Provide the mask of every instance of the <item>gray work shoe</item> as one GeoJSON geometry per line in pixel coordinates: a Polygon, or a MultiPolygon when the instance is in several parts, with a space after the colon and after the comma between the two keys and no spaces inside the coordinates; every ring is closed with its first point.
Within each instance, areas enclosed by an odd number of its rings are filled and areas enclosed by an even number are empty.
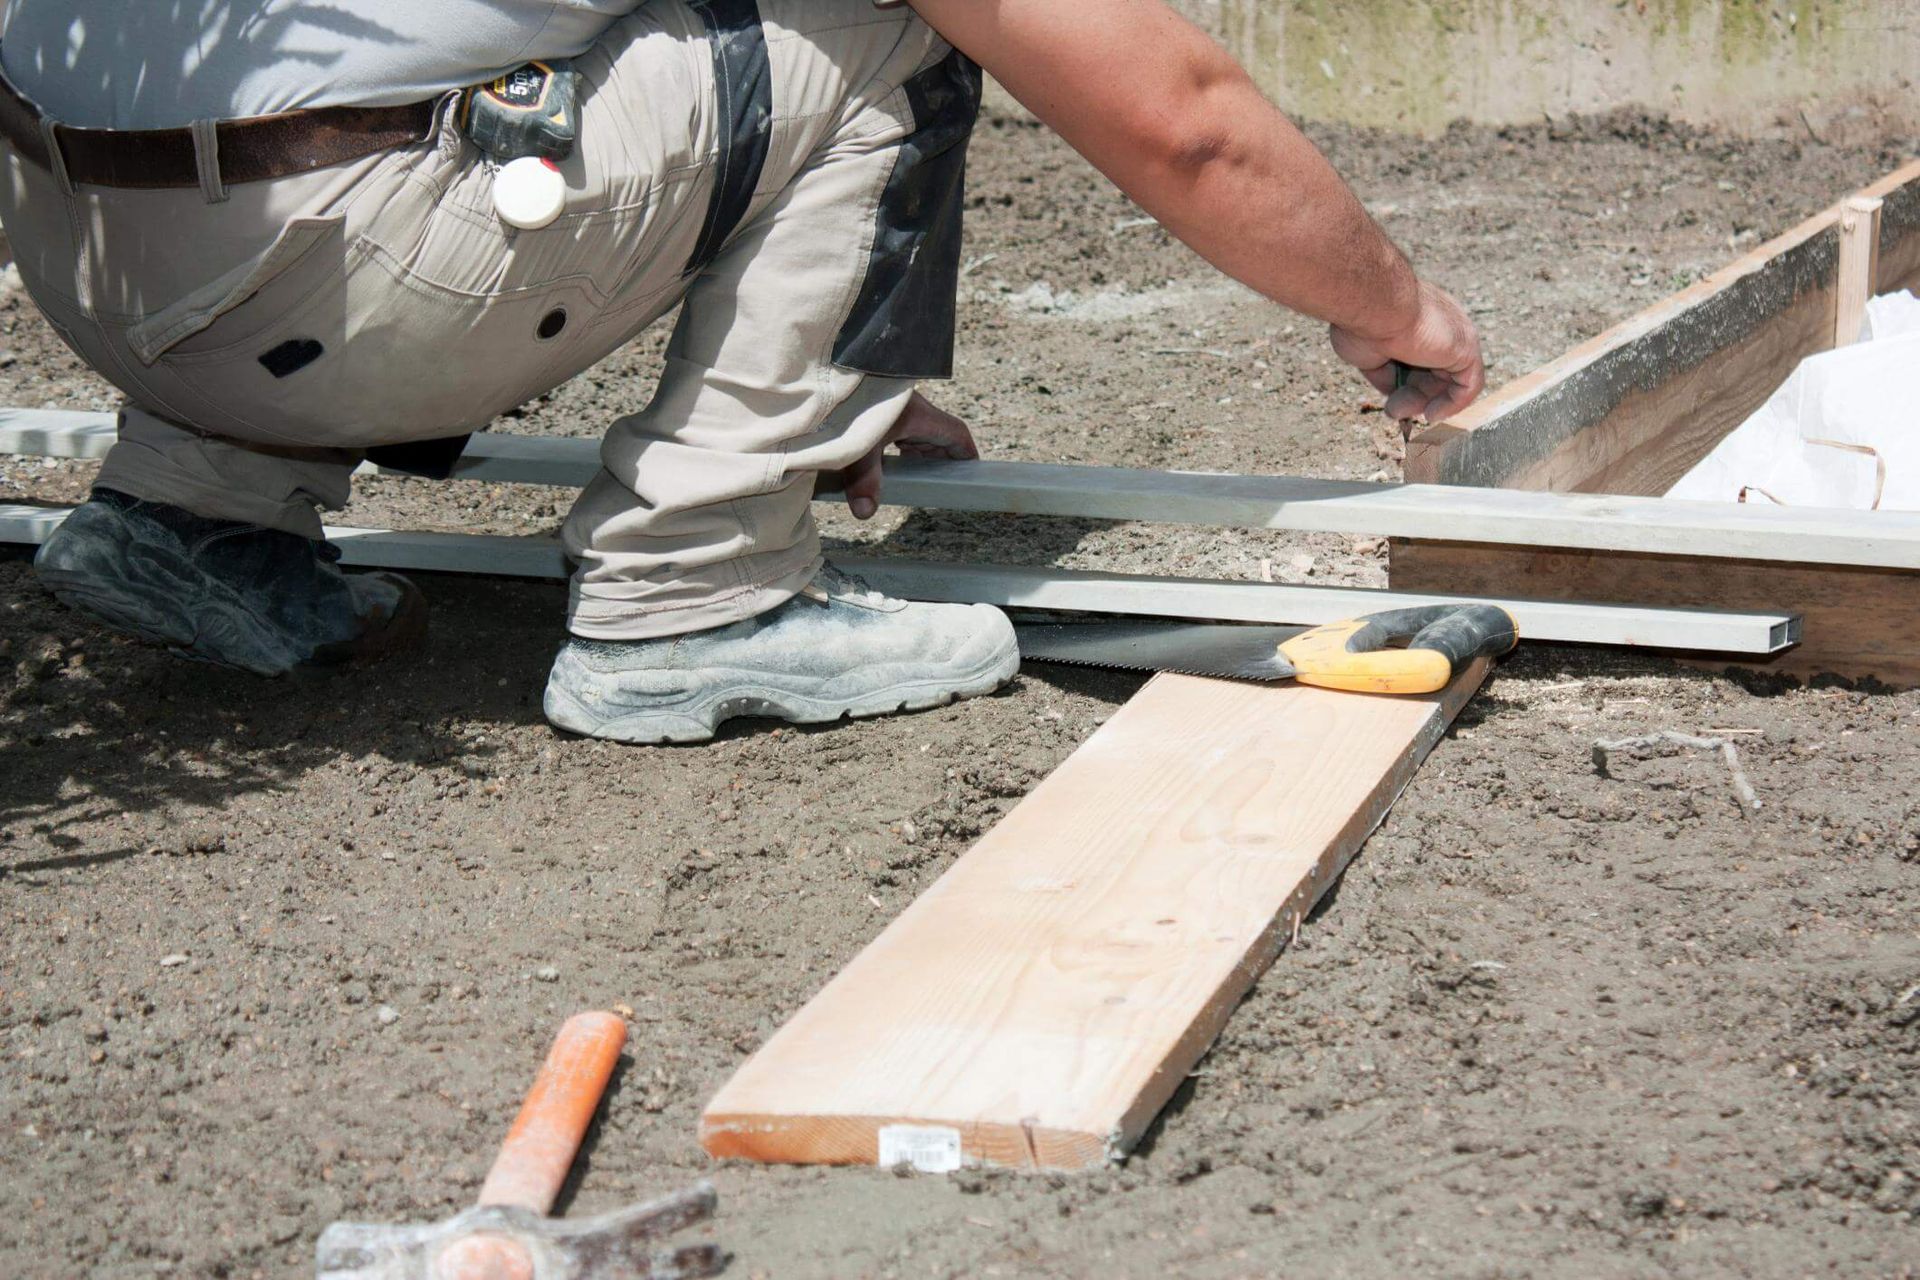
{"type": "Polygon", "coordinates": [[[1014,632],[1007,617],[992,606],[910,603],[886,597],[828,565],[800,595],[764,615],[720,628],[651,640],[611,642],[573,638],[560,650],[550,674],[543,707],[552,724],[584,735],[638,743],[705,741],[728,717],[765,715],[804,724],[922,709],[990,692],[1011,678],[1020,664],[1014,632]]]}
{"type": "Polygon", "coordinates": [[[123,632],[169,646],[183,655],[269,677],[302,665],[330,665],[369,660],[418,641],[424,635],[426,609],[419,592],[406,578],[383,572],[348,576],[337,569],[338,547],[284,531],[199,516],[173,506],[100,488],[53,531],[34,558],[35,573],[57,598],[123,632]]]}

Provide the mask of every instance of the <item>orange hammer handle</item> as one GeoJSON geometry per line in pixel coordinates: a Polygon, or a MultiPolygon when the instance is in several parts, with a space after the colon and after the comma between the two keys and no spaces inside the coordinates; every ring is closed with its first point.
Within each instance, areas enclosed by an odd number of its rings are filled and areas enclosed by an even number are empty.
{"type": "Polygon", "coordinates": [[[531,1087],[480,1192],[478,1203],[483,1206],[518,1206],[546,1216],[557,1198],[628,1036],[626,1020],[614,1013],[595,1011],[576,1014],[563,1024],[535,1081],[531,1087]]]}

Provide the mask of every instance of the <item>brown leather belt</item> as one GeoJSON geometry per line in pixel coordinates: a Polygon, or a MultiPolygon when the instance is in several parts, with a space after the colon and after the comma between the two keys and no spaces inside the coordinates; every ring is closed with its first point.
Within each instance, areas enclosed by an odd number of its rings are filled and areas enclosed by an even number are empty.
{"type": "MultiPolygon", "coordinates": [[[[431,133],[438,103],[431,101],[388,107],[323,107],[221,122],[215,128],[220,182],[227,185],[261,181],[317,169],[423,141],[431,133]]],[[[193,137],[190,129],[124,130],[81,128],[56,124],[51,131],[71,184],[127,188],[193,188],[202,186],[193,137]]],[[[52,171],[41,111],[0,74],[0,136],[24,158],[52,171]]]]}

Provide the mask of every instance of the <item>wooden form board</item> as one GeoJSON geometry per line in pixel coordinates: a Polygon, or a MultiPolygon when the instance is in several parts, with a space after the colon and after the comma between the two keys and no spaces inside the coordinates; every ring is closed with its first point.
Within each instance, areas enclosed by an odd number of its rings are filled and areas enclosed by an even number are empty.
{"type": "Polygon", "coordinates": [[[1858,198],[1881,201],[1877,251],[1874,256],[1874,293],[1881,294],[1903,289],[1920,293],[1920,160],[1916,160],[1858,192],[1858,198]]]}
{"type": "MultiPolygon", "coordinates": [[[[1652,603],[1694,604],[1705,599],[1732,609],[1788,602],[1801,616],[1801,644],[1775,653],[1741,658],[1739,664],[1801,678],[1830,673],[1877,680],[1893,687],[1920,687],[1920,574],[1892,569],[1841,568],[1685,557],[1580,552],[1451,543],[1409,542],[1393,547],[1393,580],[1468,593],[1484,588],[1510,589],[1515,583],[1544,595],[1562,592],[1579,599],[1629,598],[1652,603]]],[[[1726,667],[1729,657],[1707,660],[1709,666],[1726,667]]]]}
{"type": "Polygon", "coordinates": [[[705,1108],[700,1141],[712,1155],[779,1162],[876,1163],[917,1154],[935,1168],[955,1146],[960,1161],[1032,1169],[1082,1169],[1127,1152],[1210,1045],[1232,1009],[1373,830],[1485,673],[1478,662],[1441,695],[1393,698],[1162,675],[1154,679],[913,903],[743,1065],[705,1108]]]}
{"type": "MultiPolygon", "coordinates": [[[[1407,474],[1410,481],[1621,495],[1624,500],[1659,496],[1765,400],[1806,356],[1831,348],[1851,309],[1868,293],[1920,288],[1920,161],[1914,161],[1696,284],[1485,398],[1454,421],[1418,434],[1408,448],[1407,474]],[[1858,235],[1862,209],[1878,219],[1872,252],[1861,252],[1858,235]]],[[[1563,550],[1522,547],[1476,530],[1442,540],[1396,539],[1391,542],[1391,583],[1396,590],[1471,593],[1479,582],[1528,598],[1681,602],[1703,607],[1794,611],[1803,614],[1802,641],[1794,651],[1763,660],[1767,669],[1801,675],[1831,673],[1901,686],[1920,684],[1920,639],[1910,625],[1920,600],[1920,575],[1896,560],[1809,565],[1796,556],[1726,558],[1710,545],[1563,550]]],[[[1861,520],[1905,520],[1907,512],[1862,512],[1861,520]]]]}
{"type": "MultiPolygon", "coordinates": [[[[1843,200],[1708,277],[1495,391],[1449,422],[1417,433],[1407,448],[1406,475],[1410,482],[1649,496],[1662,494],[1731,430],[1757,409],[1802,358],[1834,346],[1843,200]]],[[[1855,196],[1881,202],[1874,292],[1920,286],[1920,160],[1913,161],[1855,196]]]]}
{"type": "MultiPolygon", "coordinates": [[[[910,599],[1056,610],[1315,626],[1370,612],[1460,600],[1370,589],[1204,580],[1019,566],[929,563],[902,559],[836,556],[835,562],[891,594],[910,599]]],[[[1773,653],[1797,641],[1799,620],[1790,614],[1531,601],[1488,597],[1516,617],[1522,634],[1538,640],[1754,654],[1773,653]]],[[[543,578],[563,578],[572,570],[559,543],[550,537],[479,535],[328,527],[348,566],[543,578]]],[[[0,542],[38,544],[70,509],[0,503],[0,542]]]]}

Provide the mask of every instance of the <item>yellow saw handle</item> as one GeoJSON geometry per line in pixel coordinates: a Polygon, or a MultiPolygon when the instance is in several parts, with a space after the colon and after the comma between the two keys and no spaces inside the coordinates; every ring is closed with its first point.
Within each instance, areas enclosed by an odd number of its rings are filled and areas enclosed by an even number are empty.
{"type": "Polygon", "coordinates": [[[1438,691],[1450,683],[1457,669],[1477,657],[1502,655],[1516,646],[1518,634],[1514,618],[1501,607],[1484,604],[1421,606],[1382,612],[1310,629],[1277,646],[1280,655],[1293,665],[1298,682],[1338,690],[1392,694],[1418,694],[1438,691]],[[1407,641],[1405,649],[1390,647],[1399,641],[1407,641]]]}

